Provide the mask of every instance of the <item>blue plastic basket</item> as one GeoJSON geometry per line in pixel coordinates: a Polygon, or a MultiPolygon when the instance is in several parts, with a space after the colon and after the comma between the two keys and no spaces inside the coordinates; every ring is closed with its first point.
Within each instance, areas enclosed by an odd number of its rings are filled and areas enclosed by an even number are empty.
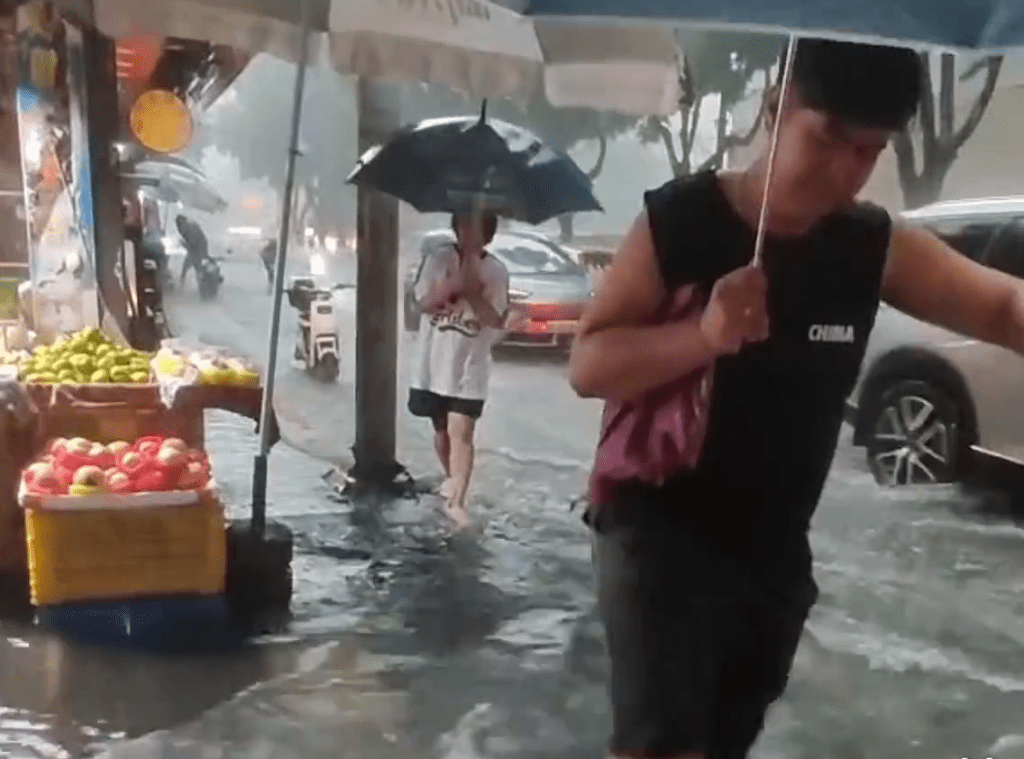
{"type": "Polygon", "coordinates": [[[37,620],[40,625],[76,642],[94,645],[129,647],[168,653],[195,653],[232,650],[245,644],[246,634],[233,623],[225,598],[221,596],[174,597],[112,601],[100,601],[37,607],[37,620]]]}

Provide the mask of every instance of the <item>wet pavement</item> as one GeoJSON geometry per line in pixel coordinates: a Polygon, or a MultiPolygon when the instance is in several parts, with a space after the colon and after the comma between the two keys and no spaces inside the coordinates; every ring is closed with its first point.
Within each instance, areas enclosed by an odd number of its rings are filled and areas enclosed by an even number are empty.
{"type": "MultiPolygon", "coordinates": [[[[351,359],[336,387],[319,386],[288,365],[295,318],[286,306],[279,412],[286,440],[270,457],[270,510],[296,532],[294,621],[287,634],[267,638],[232,656],[163,658],[69,646],[31,628],[4,623],[0,643],[0,757],[214,758],[425,757],[468,759],[601,757],[607,727],[606,662],[595,618],[586,531],[568,504],[582,489],[600,408],[571,397],[563,363],[551,357],[516,356],[499,361],[483,425],[474,510],[484,525],[481,539],[449,541],[438,528],[432,498],[384,503],[340,503],[322,477],[332,462],[345,460],[352,435],[351,359]]],[[[787,695],[774,710],[755,758],[931,759],[1024,757],[1024,682],[1024,532],[953,488],[898,493],[875,487],[859,453],[843,445],[812,533],[822,600],[812,614],[787,695]]],[[[261,357],[269,305],[256,259],[225,262],[228,283],[217,305],[198,306],[192,288],[172,301],[178,328],[261,357]]],[[[245,513],[255,441],[250,423],[217,411],[208,420],[208,440],[219,479],[237,515],[245,513]]],[[[401,458],[416,475],[434,473],[427,431],[414,420],[401,420],[401,458]]],[[[352,356],[352,294],[339,296],[344,354],[352,356]]]]}

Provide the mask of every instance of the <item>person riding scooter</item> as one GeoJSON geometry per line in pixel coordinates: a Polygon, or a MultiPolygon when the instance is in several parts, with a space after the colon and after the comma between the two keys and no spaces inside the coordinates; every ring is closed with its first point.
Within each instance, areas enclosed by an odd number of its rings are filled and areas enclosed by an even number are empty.
{"type": "Polygon", "coordinates": [[[185,246],[186,254],[181,273],[181,286],[183,287],[187,273],[190,268],[194,270],[201,299],[206,300],[212,299],[216,294],[223,279],[219,264],[209,255],[207,238],[198,223],[180,214],[176,219],[176,224],[185,246]]]}
{"type": "Polygon", "coordinates": [[[207,238],[201,227],[194,221],[182,215],[177,215],[176,220],[177,228],[185,247],[185,260],[182,267],[180,278],[180,282],[183,287],[189,268],[196,272],[197,282],[203,260],[209,257],[207,238]]]}

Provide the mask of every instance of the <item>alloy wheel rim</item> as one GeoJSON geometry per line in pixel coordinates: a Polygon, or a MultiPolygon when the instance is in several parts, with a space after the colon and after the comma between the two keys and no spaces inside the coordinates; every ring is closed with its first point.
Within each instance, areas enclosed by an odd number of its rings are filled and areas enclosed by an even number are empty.
{"type": "Polygon", "coordinates": [[[891,486],[922,484],[933,484],[945,481],[950,459],[950,427],[938,412],[934,403],[918,395],[907,395],[899,398],[883,409],[876,422],[873,436],[877,451],[873,456],[874,467],[884,484],[891,486]]]}

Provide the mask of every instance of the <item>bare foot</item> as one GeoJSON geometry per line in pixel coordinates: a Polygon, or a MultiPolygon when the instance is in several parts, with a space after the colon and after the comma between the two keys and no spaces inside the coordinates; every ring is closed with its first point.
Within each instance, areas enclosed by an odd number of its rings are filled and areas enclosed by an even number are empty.
{"type": "Polygon", "coordinates": [[[443,512],[453,524],[456,532],[460,532],[469,527],[471,523],[468,513],[464,507],[458,506],[449,501],[443,506],[443,512]]]}

